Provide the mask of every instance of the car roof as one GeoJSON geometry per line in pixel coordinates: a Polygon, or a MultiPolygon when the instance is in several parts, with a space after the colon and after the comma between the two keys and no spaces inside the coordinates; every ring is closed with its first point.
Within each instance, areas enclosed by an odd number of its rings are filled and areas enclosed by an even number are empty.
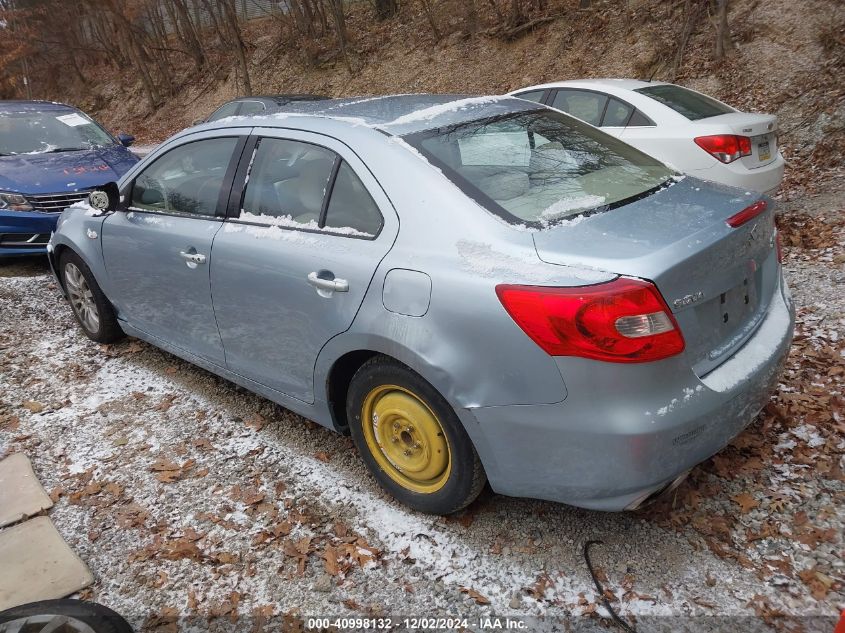
{"type": "Polygon", "coordinates": [[[43,100],[2,100],[0,103],[0,112],[13,113],[55,111],[76,111],[77,109],[71,106],[61,103],[43,100]]]}
{"type": "Polygon", "coordinates": [[[293,117],[327,118],[355,125],[361,125],[378,129],[393,135],[401,135],[419,131],[452,125],[471,120],[490,117],[522,110],[535,110],[544,106],[507,96],[483,96],[428,94],[408,94],[295,102],[286,104],[276,112],[257,116],[237,116],[225,118],[212,123],[228,125],[285,126],[284,120],[293,117]]]}
{"type": "Polygon", "coordinates": [[[292,101],[308,101],[327,100],[331,98],[323,95],[307,94],[298,94],[253,95],[237,97],[224,103],[248,101],[269,101],[281,105],[285,104],[292,101]]]}
{"type": "Polygon", "coordinates": [[[667,82],[620,78],[592,78],[588,79],[567,80],[547,83],[518,89],[518,93],[534,89],[541,89],[559,87],[572,87],[595,88],[599,89],[604,88],[615,88],[627,90],[634,90],[653,85],[667,85],[667,82]]]}

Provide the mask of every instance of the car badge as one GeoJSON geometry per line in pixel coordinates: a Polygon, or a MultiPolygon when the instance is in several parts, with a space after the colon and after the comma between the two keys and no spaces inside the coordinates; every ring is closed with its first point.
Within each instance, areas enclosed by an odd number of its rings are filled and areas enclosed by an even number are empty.
{"type": "Polygon", "coordinates": [[[91,239],[97,239],[98,235],[96,231],[89,228],[88,230],[87,228],[87,237],[91,239]]]}
{"type": "Polygon", "coordinates": [[[108,208],[109,202],[109,198],[107,192],[96,190],[89,193],[88,200],[90,206],[100,211],[104,211],[108,208]]]}
{"type": "Polygon", "coordinates": [[[673,306],[676,308],[680,308],[688,306],[702,299],[704,295],[702,291],[698,291],[697,293],[685,295],[684,297],[673,300],[673,306]]]}

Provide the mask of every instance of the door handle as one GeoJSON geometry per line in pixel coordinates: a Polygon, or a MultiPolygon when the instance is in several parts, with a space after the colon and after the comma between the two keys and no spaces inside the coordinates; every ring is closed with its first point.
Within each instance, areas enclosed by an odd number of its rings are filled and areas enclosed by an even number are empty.
{"type": "Polygon", "coordinates": [[[180,251],[180,256],[188,262],[195,264],[204,264],[206,261],[206,257],[204,254],[187,252],[185,251],[180,251]]]}
{"type": "Polygon", "coordinates": [[[308,283],[315,287],[318,291],[324,291],[328,293],[333,292],[348,292],[349,288],[349,285],[347,280],[337,278],[327,279],[319,276],[317,272],[312,272],[307,275],[308,283]]]}

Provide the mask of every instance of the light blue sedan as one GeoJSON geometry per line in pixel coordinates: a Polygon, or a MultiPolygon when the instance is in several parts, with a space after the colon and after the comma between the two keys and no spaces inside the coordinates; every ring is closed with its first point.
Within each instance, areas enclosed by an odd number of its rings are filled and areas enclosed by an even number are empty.
{"type": "Polygon", "coordinates": [[[678,175],[653,158],[565,114],[518,98],[417,95],[293,104],[283,113],[260,117],[233,117],[186,130],[165,142],[119,180],[63,214],[48,247],[54,271],[84,332],[95,341],[112,342],[126,334],[148,341],[339,432],[348,432],[378,482],[401,501],[424,512],[450,513],[470,504],[487,481],[498,493],[554,500],[588,508],[614,510],[635,508],[678,483],[689,469],[722,448],[751,421],[771,395],[792,339],[794,309],[782,277],[773,208],[765,198],[678,175]]]}

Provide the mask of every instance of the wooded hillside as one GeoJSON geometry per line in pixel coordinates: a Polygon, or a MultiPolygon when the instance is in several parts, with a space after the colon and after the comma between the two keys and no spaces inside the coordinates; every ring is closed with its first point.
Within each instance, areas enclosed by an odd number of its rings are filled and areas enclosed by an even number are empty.
{"type": "Polygon", "coordinates": [[[845,5],[835,0],[529,0],[139,0],[0,0],[0,98],[48,98],[70,102],[100,118],[106,125],[135,133],[142,140],[159,140],[212,111],[221,102],[236,95],[306,91],[336,96],[415,92],[498,93],[532,83],[589,76],[638,77],[674,81],[703,90],[740,108],[777,113],[787,158],[801,158],[803,180],[842,169],[845,146],[845,5]]]}

